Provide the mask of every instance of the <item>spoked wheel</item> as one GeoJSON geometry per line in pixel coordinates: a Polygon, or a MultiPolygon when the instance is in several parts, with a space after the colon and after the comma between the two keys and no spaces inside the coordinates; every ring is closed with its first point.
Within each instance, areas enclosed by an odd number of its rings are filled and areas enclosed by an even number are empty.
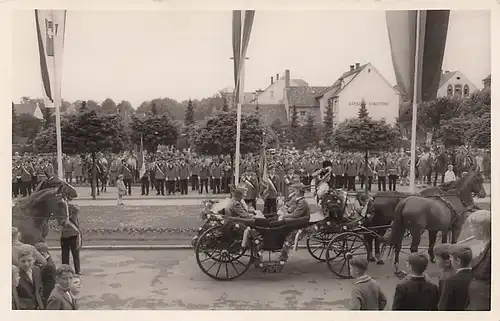
{"type": "Polygon", "coordinates": [[[351,278],[349,267],[349,262],[353,257],[360,256],[367,257],[367,247],[363,238],[358,234],[350,232],[346,232],[335,236],[328,245],[326,253],[326,261],[331,271],[338,276],[342,278],[351,278]]]}
{"type": "Polygon", "coordinates": [[[242,238],[242,233],[233,230],[227,225],[213,227],[205,231],[200,237],[197,242],[195,251],[197,263],[200,268],[205,274],[214,279],[220,281],[227,281],[236,279],[248,271],[252,262],[252,248],[244,248],[241,246],[242,238]]]}
{"type": "Polygon", "coordinates": [[[307,238],[306,242],[308,251],[312,257],[321,262],[325,262],[325,255],[329,244],[332,238],[332,234],[327,233],[319,231],[307,238]]]}

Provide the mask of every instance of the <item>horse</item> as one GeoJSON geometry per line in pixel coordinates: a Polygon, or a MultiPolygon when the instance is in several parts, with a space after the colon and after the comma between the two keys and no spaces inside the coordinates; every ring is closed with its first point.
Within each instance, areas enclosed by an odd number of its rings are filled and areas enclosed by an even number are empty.
{"type": "MultiPolygon", "coordinates": [[[[393,191],[388,191],[378,192],[373,198],[373,200],[368,210],[371,214],[370,219],[365,221],[365,226],[372,229],[377,235],[384,235],[389,228],[393,221],[394,213],[396,208],[400,201],[410,196],[417,195],[428,197],[442,194],[456,187],[457,181],[452,181],[438,186],[426,188],[419,193],[415,194],[393,191]]],[[[364,237],[368,250],[368,259],[372,262],[377,262],[377,264],[385,264],[381,257],[381,239],[371,234],[365,234],[364,237]],[[373,248],[375,242],[375,256],[373,253],[373,248]]]]}
{"type": "Polygon", "coordinates": [[[454,184],[454,188],[440,195],[428,196],[424,196],[418,195],[410,196],[399,202],[394,212],[394,217],[391,228],[391,233],[388,238],[382,240],[393,246],[395,251],[395,256],[394,265],[396,269],[395,273],[399,275],[399,255],[405,231],[409,229],[412,239],[410,250],[412,253],[417,252],[422,233],[427,230],[429,234],[429,245],[428,252],[431,262],[435,262],[434,249],[438,232],[442,232],[442,242],[446,243],[448,231],[452,231],[451,244],[456,243],[460,235],[464,223],[474,206],[473,195],[474,194],[481,198],[486,196],[483,183],[483,178],[477,166],[471,170],[468,174],[454,184]]]}
{"type": "Polygon", "coordinates": [[[62,226],[69,220],[69,205],[62,192],[63,186],[56,188],[48,188],[33,192],[31,195],[19,201],[13,206],[12,213],[12,226],[18,227],[21,237],[21,242],[33,245],[39,242],[45,242],[45,239],[48,234],[48,223],[51,216],[53,215],[59,225],[62,226]]]}
{"type": "MultiPolygon", "coordinates": [[[[107,192],[107,185],[109,174],[109,169],[107,165],[107,160],[105,164],[101,159],[96,159],[95,165],[96,177],[95,183],[96,189],[96,194],[100,196],[100,192],[107,192]],[[99,181],[101,184],[101,190],[99,187],[99,181]]],[[[92,160],[87,158],[84,162],[84,167],[87,174],[91,183],[91,190],[92,188],[93,175],[92,172],[93,166],[92,160]]]]}
{"type": "Polygon", "coordinates": [[[36,187],[34,191],[35,192],[41,191],[46,189],[59,188],[61,189],[61,192],[63,196],[67,199],[73,199],[77,197],[78,195],[76,189],[71,185],[65,181],[56,176],[53,176],[53,177],[42,180],[36,187]]]}
{"type": "Polygon", "coordinates": [[[441,183],[444,183],[444,176],[447,169],[447,157],[446,153],[442,150],[441,149],[435,157],[434,156],[432,167],[432,172],[434,172],[434,181],[433,185],[436,186],[438,177],[439,175],[441,179],[441,183]]]}

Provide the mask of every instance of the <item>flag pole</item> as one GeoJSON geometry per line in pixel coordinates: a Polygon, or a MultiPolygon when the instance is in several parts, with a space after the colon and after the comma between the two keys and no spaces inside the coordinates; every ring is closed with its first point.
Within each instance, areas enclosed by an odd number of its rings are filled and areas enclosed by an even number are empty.
{"type": "Polygon", "coordinates": [[[245,57],[242,60],[242,66],[240,71],[238,91],[237,116],[236,144],[235,167],[235,185],[239,185],[240,165],[240,152],[241,130],[241,124],[242,102],[242,96],[244,81],[245,57]]]}
{"type": "Polygon", "coordinates": [[[54,96],[54,103],[56,123],[56,134],[57,156],[58,177],[63,180],[62,155],[62,148],[61,125],[61,117],[60,113],[61,95],[61,82],[57,76],[57,61],[60,57],[58,38],[54,27],[56,24],[55,14],[52,10],[52,23],[54,43],[54,51],[53,68],[54,78],[56,86],[54,96]]]}
{"type": "Polygon", "coordinates": [[[418,94],[419,82],[420,78],[419,75],[419,62],[420,40],[420,10],[417,10],[416,15],[416,32],[415,53],[414,76],[413,101],[412,104],[412,123],[411,146],[411,156],[410,179],[410,193],[415,193],[416,189],[415,184],[416,158],[416,147],[417,125],[418,94]]]}

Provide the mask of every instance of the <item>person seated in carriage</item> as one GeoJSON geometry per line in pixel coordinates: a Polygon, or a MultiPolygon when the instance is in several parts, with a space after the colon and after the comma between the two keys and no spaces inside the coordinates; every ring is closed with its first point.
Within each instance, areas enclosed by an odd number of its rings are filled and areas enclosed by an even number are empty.
{"type": "Polygon", "coordinates": [[[229,215],[233,217],[246,218],[253,218],[255,215],[255,209],[249,208],[247,204],[243,200],[244,195],[245,197],[246,192],[246,188],[241,186],[233,187],[232,193],[232,197],[230,203],[228,207],[229,215]]]}
{"type": "Polygon", "coordinates": [[[309,220],[310,214],[310,210],[309,205],[305,197],[306,188],[304,184],[298,183],[292,186],[294,197],[288,202],[288,206],[279,213],[279,220],[295,219],[304,218],[308,218],[309,220]]]}

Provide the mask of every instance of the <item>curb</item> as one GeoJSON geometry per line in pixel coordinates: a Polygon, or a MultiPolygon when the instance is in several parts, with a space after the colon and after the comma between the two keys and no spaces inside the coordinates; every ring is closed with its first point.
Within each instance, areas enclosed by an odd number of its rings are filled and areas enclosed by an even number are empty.
{"type": "MultiPolygon", "coordinates": [[[[190,250],[194,248],[190,245],[145,245],[133,244],[131,245],[99,245],[83,246],[81,250],[101,250],[105,251],[110,250],[190,250]]],[[[54,247],[49,247],[49,251],[57,250],[61,250],[61,247],[57,246],[52,246],[54,247]]],[[[298,245],[298,249],[307,249],[307,245],[298,245]]],[[[419,246],[419,249],[425,250],[428,248],[419,246]]]]}

